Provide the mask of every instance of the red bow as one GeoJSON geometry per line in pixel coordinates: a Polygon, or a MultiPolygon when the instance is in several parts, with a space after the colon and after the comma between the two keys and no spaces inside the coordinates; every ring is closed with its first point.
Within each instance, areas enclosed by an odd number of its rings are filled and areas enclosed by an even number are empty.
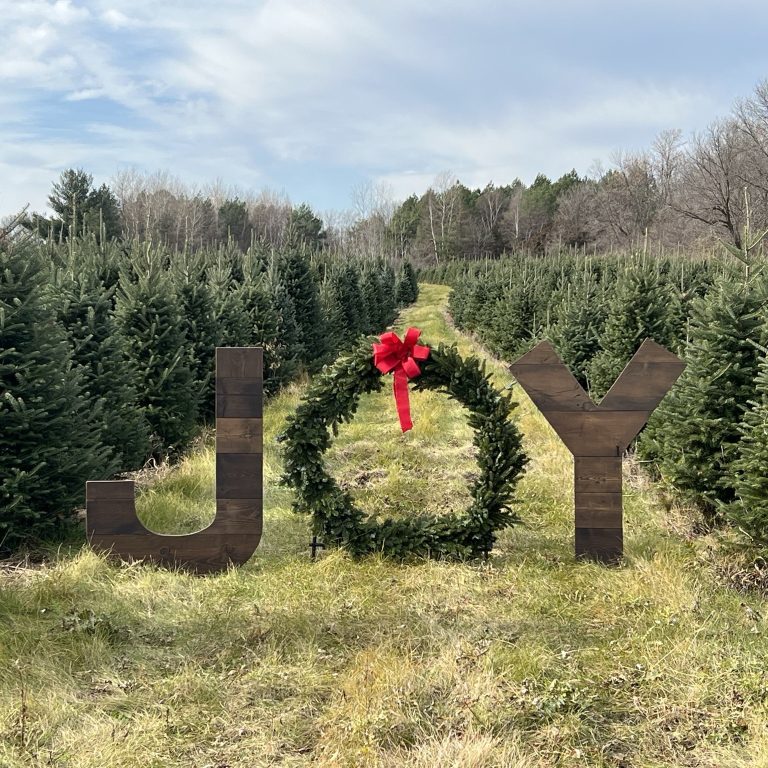
{"type": "Polygon", "coordinates": [[[384,373],[394,372],[394,392],[400,424],[403,432],[410,430],[413,425],[411,420],[408,387],[408,380],[419,375],[421,371],[416,361],[428,359],[430,348],[416,343],[421,333],[419,329],[411,327],[407,331],[402,342],[394,332],[387,332],[380,336],[381,344],[373,344],[374,358],[374,364],[378,370],[384,373]]]}

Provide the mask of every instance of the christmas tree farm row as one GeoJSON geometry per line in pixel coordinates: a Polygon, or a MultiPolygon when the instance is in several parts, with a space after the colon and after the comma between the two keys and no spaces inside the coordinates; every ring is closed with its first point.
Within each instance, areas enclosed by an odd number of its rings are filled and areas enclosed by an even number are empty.
{"type": "Polygon", "coordinates": [[[499,261],[448,265],[426,278],[453,284],[450,309],[457,327],[473,333],[499,357],[512,361],[544,337],[552,341],[561,357],[595,401],[601,399],[642,341],[649,337],[681,356],[688,363],[684,374],[653,415],[637,442],[637,453],[659,480],[699,508],[709,524],[731,523],[755,545],[768,549],[768,270],[715,260],[691,260],[686,258],[590,257],[570,255],[553,258],[513,257],[499,261]]]}
{"type": "Polygon", "coordinates": [[[8,553],[25,544],[59,537],[83,502],[84,482],[142,468],[148,460],[178,456],[213,414],[214,347],[263,345],[265,360],[265,391],[268,396],[303,371],[315,371],[362,334],[381,332],[394,318],[399,308],[417,299],[415,272],[407,262],[396,267],[386,261],[341,259],[326,253],[283,252],[229,247],[178,253],[143,242],[100,243],[92,236],[55,245],[43,242],[17,228],[0,229],[0,552],[8,553]]]}

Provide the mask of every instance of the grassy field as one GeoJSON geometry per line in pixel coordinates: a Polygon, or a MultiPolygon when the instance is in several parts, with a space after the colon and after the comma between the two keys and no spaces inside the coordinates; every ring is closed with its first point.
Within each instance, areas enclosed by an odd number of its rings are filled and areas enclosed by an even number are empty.
{"type": "MultiPolygon", "coordinates": [[[[652,489],[632,471],[625,479],[626,563],[618,569],[573,563],[571,457],[520,390],[517,414],[531,462],[518,494],[523,525],[504,533],[489,562],[397,564],[376,558],[354,563],[337,551],[310,562],[308,522],[290,511],[290,493],[276,485],[281,468],[275,437],[303,391],[298,385],[271,402],[266,411],[265,536],[250,564],[220,576],[200,578],[145,566],[109,564],[86,549],[62,552],[42,567],[9,566],[0,572],[0,766],[166,766],[220,768],[247,766],[453,766],[467,768],[557,766],[713,766],[768,766],[768,626],[762,601],[719,585],[702,541],[679,537],[652,489]]],[[[471,436],[460,407],[429,391],[412,395],[415,430],[400,435],[390,388],[366,401],[352,424],[344,426],[328,460],[371,512],[391,507],[442,510],[464,504],[467,480],[475,470],[471,436]]],[[[140,498],[141,517],[156,530],[194,530],[213,515],[213,452],[209,440],[175,469],[162,473],[140,498]]],[[[425,341],[454,340],[465,354],[479,349],[451,328],[444,315],[447,288],[424,285],[419,303],[404,313],[400,324],[422,327],[425,341]]],[[[491,364],[500,387],[512,383],[502,364],[491,364]]]]}

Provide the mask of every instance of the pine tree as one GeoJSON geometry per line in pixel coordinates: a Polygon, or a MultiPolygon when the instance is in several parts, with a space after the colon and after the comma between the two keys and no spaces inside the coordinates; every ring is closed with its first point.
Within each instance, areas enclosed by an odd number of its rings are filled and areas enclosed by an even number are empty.
{"type": "Polygon", "coordinates": [[[132,266],[138,277],[132,282],[127,275],[122,280],[117,296],[116,315],[118,328],[125,341],[127,353],[136,371],[139,403],[144,410],[156,443],[156,451],[177,454],[187,447],[196,430],[200,393],[200,388],[195,378],[190,344],[184,331],[182,304],[169,275],[162,267],[162,254],[150,250],[145,254],[135,254],[132,266]]]}
{"type": "Polygon", "coordinates": [[[383,321],[382,330],[387,326],[394,322],[397,315],[398,308],[396,298],[396,274],[393,267],[389,261],[382,261],[379,266],[380,283],[382,287],[383,303],[383,321]]]}
{"type": "Polygon", "coordinates": [[[634,266],[620,276],[610,295],[607,306],[607,317],[600,338],[601,351],[592,359],[586,370],[592,398],[600,398],[605,394],[644,340],[649,337],[661,345],[674,349],[677,345],[675,334],[676,298],[659,276],[657,271],[643,266],[634,266]]]}
{"type": "Polygon", "coordinates": [[[330,270],[329,280],[341,310],[343,326],[341,340],[342,346],[347,347],[361,334],[366,332],[367,324],[365,301],[360,286],[357,272],[351,264],[337,265],[330,270]]]}
{"type": "Polygon", "coordinates": [[[586,278],[576,285],[573,290],[568,292],[554,310],[553,324],[547,334],[555,347],[560,357],[569,368],[582,386],[587,387],[587,366],[600,349],[600,337],[605,323],[606,315],[604,294],[599,285],[590,276],[586,278]]]}
{"type": "Polygon", "coordinates": [[[375,265],[370,263],[363,266],[361,281],[361,289],[366,306],[366,315],[368,319],[368,325],[365,333],[381,333],[386,326],[388,321],[385,303],[385,297],[378,270],[375,265]]]}
{"type": "Polygon", "coordinates": [[[215,406],[215,350],[217,343],[219,329],[213,292],[206,279],[204,255],[202,251],[193,252],[185,251],[175,255],[171,267],[170,273],[182,312],[182,326],[191,350],[192,368],[200,393],[200,414],[203,419],[210,422],[214,418],[215,406]]]}
{"type": "Polygon", "coordinates": [[[142,410],[138,404],[134,370],[122,345],[122,337],[118,334],[113,314],[113,289],[106,288],[83,260],[75,259],[66,270],[59,271],[53,288],[59,321],[65,329],[72,348],[74,362],[81,367],[84,381],[91,398],[100,402],[101,441],[112,449],[116,467],[123,472],[140,468],[151,453],[149,426],[142,410]]]}
{"type": "Polygon", "coordinates": [[[297,359],[311,370],[317,370],[319,364],[327,356],[326,336],[319,293],[319,279],[307,256],[295,249],[276,257],[280,281],[291,300],[293,305],[297,334],[297,359]]]}
{"type": "Polygon", "coordinates": [[[727,510],[727,516],[752,542],[764,549],[768,547],[768,459],[768,354],[768,350],[763,349],[759,364],[759,371],[755,384],[757,398],[748,402],[749,408],[739,429],[740,439],[737,450],[737,457],[731,466],[734,482],[735,499],[727,510]]]}
{"type": "Polygon", "coordinates": [[[396,288],[396,298],[398,306],[406,306],[416,301],[418,297],[418,285],[415,272],[410,262],[404,261],[401,266],[397,277],[396,288]]]}
{"type": "Polygon", "coordinates": [[[638,445],[642,457],[653,462],[662,476],[673,486],[697,503],[710,518],[718,517],[719,505],[732,503],[735,496],[731,467],[738,455],[739,426],[748,402],[755,398],[755,381],[758,371],[758,354],[752,340],[762,344],[765,331],[760,314],[766,295],[763,285],[754,282],[746,284],[723,279],[704,297],[693,300],[689,342],[685,355],[687,367],[675,386],[651,417],[638,445]]]}
{"type": "Polygon", "coordinates": [[[84,504],[84,481],[106,476],[115,468],[110,450],[100,442],[100,407],[87,398],[79,369],[73,365],[70,348],[63,328],[57,323],[54,311],[44,299],[43,292],[48,276],[41,258],[28,241],[7,229],[0,231],[0,507],[0,551],[8,552],[25,543],[30,543],[55,536],[72,519],[75,508],[84,504]]]}
{"type": "Polygon", "coordinates": [[[344,313],[337,293],[330,278],[321,283],[320,296],[329,347],[333,356],[343,347],[346,331],[344,321],[344,313]]]}
{"type": "MultiPolygon", "coordinates": [[[[269,391],[274,392],[286,384],[296,376],[299,366],[299,356],[305,348],[301,343],[297,309],[293,299],[284,281],[278,258],[274,258],[265,277],[265,286],[268,290],[269,302],[263,310],[271,315],[270,320],[274,322],[268,348],[266,371],[269,382],[269,391]]],[[[263,322],[260,317],[256,322],[263,322]]]]}
{"type": "Polygon", "coordinates": [[[251,318],[247,305],[248,298],[243,286],[233,279],[232,270],[229,264],[217,254],[216,259],[206,270],[207,278],[212,297],[217,329],[215,346],[248,346],[253,344],[253,331],[251,318]]]}

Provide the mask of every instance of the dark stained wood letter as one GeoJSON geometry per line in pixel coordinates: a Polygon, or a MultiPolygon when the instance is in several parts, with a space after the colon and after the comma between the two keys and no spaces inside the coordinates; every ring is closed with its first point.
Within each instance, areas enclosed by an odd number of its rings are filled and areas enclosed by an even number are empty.
{"type": "Polygon", "coordinates": [[[88,538],[93,548],[127,560],[148,560],[165,565],[183,567],[200,573],[221,571],[231,564],[244,564],[251,556],[261,540],[263,505],[263,470],[262,417],[263,361],[261,348],[216,348],[216,518],[207,528],[191,534],[169,535],[152,532],[143,525],[136,515],[134,481],[89,481],[86,485],[86,528],[88,538]]]}
{"type": "Polygon", "coordinates": [[[511,366],[510,370],[574,456],[575,526],[575,549],[577,557],[605,562],[617,562],[623,555],[622,488],[622,455],[654,410],[685,368],[685,363],[654,341],[646,339],[599,404],[595,405],[566,366],[562,362],[549,342],[543,341],[511,366]]]}

